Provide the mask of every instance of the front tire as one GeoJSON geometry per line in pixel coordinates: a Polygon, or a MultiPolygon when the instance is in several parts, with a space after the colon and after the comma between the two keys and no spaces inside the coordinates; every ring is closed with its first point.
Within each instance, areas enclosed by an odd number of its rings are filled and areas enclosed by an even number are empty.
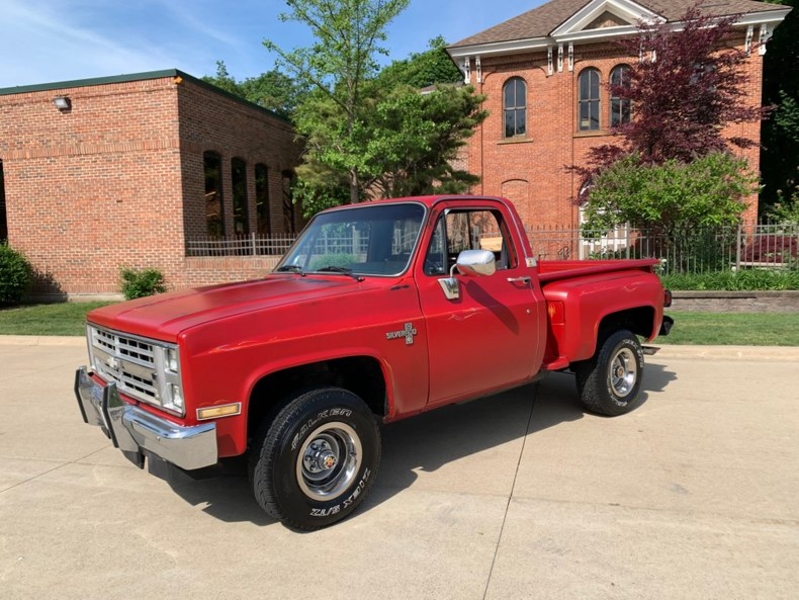
{"type": "Polygon", "coordinates": [[[291,399],[272,421],[264,426],[254,442],[251,454],[250,473],[256,500],[269,515],[294,529],[308,531],[323,528],[343,519],[356,509],[372,488],[380,461],[381,447],[378,427],[369,409],[359,397],[344,389],[328,387],[306,391],[291,399]]]}
{"type": "Polygon", "coordinates": [[[644,357],[643,350],[635,334],[627,330],[619,330],[606,338],[593,358],[576,368],[576,380],[581,402],[587,410],[601,415],[616,416],[629,412],[635,405],[639,395],[644,367],[644,357]]]}

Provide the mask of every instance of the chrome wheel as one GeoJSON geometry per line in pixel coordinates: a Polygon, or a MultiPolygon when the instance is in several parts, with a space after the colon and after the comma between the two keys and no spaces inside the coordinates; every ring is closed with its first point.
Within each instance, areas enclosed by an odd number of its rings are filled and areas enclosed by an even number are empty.
{"type": "Polygon", "coordinates": [[[319,427],[308,436],[297,454],[296,475],[298,484],[303,493],[314,500],[323,501],[335,498],[346,490],[353,482],[360,468],[363,456],[360,438],[353,428],[343,422],[329,422],[319,427]]]}
{"type": "Polygon", "coordinates": [[[612,359],[608,376],[609,384],[613,391],[618,397],[623,398],[627,396],[634,389],[638,376],[638,363],[635,355],[630,348],[622,347],[612,359]]]}

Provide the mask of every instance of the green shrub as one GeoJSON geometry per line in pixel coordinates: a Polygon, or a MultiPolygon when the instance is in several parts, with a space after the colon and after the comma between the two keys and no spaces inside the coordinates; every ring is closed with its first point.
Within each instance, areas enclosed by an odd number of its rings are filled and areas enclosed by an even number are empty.
{"type": "Polygon", "coordinates": [[[697,274],[671,274],[661,276],[664,286],[674,291],[772,291],[799,290],[799,271],[788,270],[746,269],[737,271],[722,271],[697,274]]]}
{"type": "Polygon", "coordinates": [[[152,268],[139,271],[134,269],[124,268],[121,272],[121,278],[122,280],[121,289],[124,296],[127,300],[149,296],[156,294],[165,292],[167,288],[163,274],[157,269],[152,268]]]}
{"type": "Polygon", "coordinates": [[[20,303],[23,296],[31,284],[33,276],[33,270],[30,264],[24,256],[3,243],[0,247],[0,305],[15,305],[20,303]]]}

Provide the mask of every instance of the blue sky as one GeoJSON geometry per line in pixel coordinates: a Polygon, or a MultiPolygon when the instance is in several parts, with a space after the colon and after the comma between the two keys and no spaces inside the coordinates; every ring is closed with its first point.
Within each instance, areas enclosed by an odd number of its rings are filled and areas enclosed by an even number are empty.
{"type": "MultiPolygon", "coordinates": [[[[260,43],[268,37],[285,49],[309,45],[311,38],[303,26],[279,21],[278,14],[287,10],[283,0],[122,0],[0,0],[2,23],[0,27],[0,88],[176,68],[198,77],[216,73],[216,60],[224,60],[231,75],[240,80],[267,71],[273,66],[274,58],[260,43]]],[[[440,34],[449,42],[455,42],[542,4],[543,0],[420,0],[411,0],[410,6],[389,26],[387,45],[391,59],[405,58],[410,53],[424,50],[429,40],[440,34]]]]}

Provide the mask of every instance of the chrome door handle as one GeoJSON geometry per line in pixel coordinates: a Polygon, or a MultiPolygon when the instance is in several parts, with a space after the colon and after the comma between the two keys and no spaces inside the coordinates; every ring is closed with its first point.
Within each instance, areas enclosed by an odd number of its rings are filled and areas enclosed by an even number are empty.
{"type": "Polygon", "coordinates": [[[528,284],[532,281],[531,277],[527,276],[520,276],[522,277],[508,278],[507,277],[507,281],[511,283],[523,283],[528,284]]]}

